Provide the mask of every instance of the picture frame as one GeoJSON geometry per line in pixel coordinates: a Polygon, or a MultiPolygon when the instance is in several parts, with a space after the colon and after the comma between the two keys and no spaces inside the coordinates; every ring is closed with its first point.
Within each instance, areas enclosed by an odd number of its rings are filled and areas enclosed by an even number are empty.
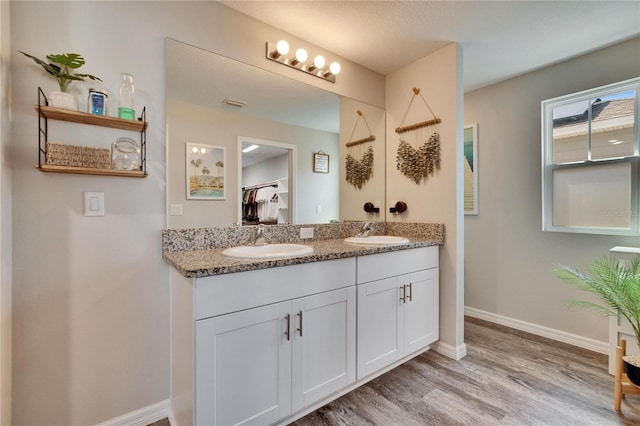
{"type": "Polygon", "coordinates": [[[479,177],[478,136],[478,123],[473,123],[464,126],[464,191],[464,215],[479,215],[479,177]]]}
{"type": "Polygon", "coordinates": [[[186,143],[185,167],[186,173],[186,199],[191,200],[226,200],[226,194],[225,185],[226,179],[226,173],[224,165],[226,164],[225,151],[224,147],[210,145],[190,143],[186,143]]]}
{"type": "Polygon", "coordinates": [[[329,173],[330,156],[322,151],[318,151],[320,152],[313,153],[313,172],[318,173],[329,173]]]}

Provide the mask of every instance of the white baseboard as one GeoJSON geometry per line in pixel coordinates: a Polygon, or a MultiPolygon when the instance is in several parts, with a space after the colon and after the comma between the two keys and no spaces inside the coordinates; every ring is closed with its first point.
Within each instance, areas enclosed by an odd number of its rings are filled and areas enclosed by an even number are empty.
{"type": "Polygon", "coordinates": [[[168,418],[170,413],[170,400],[168,399],[157,403],[104,422],[100,422],[98,426],[145,426],[151,423],[155,422],[164,418],[168,418]]]}
{"type": "Polygon", "coordinates": [[[457,361],[461,359],[467,355],[467,351],[466,344],[462,344],[456,347],[439,341],[431,345],[431,348],[436,352],[453,359],[457,361]]]}
{"type": "Polygon", "coordinates": [[[470,307],[465,307],[465,315],[484,320],[523,331],[569,344],[603,354],[608,354],[609,350],[608,342],[604,342],[577,335],[527,322],[504,316],[470,307]]]}
{"type": "Polygon", "coordinates": [[[173,415],[173,411],[171,410],[170,409],[168,416],[169,422],[171,426],[175,426],[178,425],[178,424],[173,415]]]}

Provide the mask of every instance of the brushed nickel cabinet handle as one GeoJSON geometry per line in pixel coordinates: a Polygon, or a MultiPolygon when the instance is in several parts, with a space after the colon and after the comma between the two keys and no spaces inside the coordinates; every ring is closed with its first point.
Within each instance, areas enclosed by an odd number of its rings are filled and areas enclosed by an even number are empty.
{"type": "Polygon", "coordinates": [[[296,330],[299,331],[299,336],[302,337],[303,335],[303,311],[300,310],[297,315],[298,315],[300,319],[299,324],[299,328],[296,330]]]}
{"type": "Polygon", "coordinates": [[[408,284],[409,292],[407,297],[409,301],[412,301],[412,284],[411,282],[408,284]]]}
{"type": "Polygon", "coordinates": [[[404,285],[400,287],[401,293],[400,301],[403,301],[401,302],[406,303],[406,289],[404,285]]]}
{"type": "Polygon", "coordinates": [[[286,321],[286,329],[284,333],[287,338],[287,340],[290,340],[291,321],[291,316],[288,312],[284,317],[286,321]]]}

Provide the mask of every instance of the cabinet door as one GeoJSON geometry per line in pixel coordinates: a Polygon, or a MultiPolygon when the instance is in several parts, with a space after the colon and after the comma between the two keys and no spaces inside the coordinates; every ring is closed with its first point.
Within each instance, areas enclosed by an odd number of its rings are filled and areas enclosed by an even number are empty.
{"type": "Polygon", "coordinates": [[[292,302],[293,333],[292,366],[292,410],[296,411],[323,398],[355,381],[356,307],[356,299],[355,286],[297,299],[292,302]]]}
{"type": "Polygon", "coordinates": [[[358,330],[357,377],[360,379],[394,362],[403,356],[403,331],[400,295],[400,288],[397,276],[364,284],[358,286],[358,303],[357,324],[358,330]]]}
{"type": "Polygon", "coordinates": [[[290,312],[290,302],[284,302],[196,321],[195,341],[195,417],[197,425],[230,425],[269,424],[291,413],[291,342],[285,334],[287,322],[285,315],[290,312]]]}
{"type": "Polygon", "coordinates": [[[400,277],[401,284],[406,285],[406,303],[402,304],[404,311],[404,356],[408,355],[429,345],[439,339],[439,271],[437,267],[429,270],[420,271],[400,277]]]}

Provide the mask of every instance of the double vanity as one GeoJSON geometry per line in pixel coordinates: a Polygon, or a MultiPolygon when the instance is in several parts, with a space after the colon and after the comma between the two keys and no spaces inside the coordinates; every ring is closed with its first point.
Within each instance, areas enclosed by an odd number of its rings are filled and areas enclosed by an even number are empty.
{"type": "Polygon", "coordinates": [[[409,224],[375,223],[369,236],[356,238],[361,222],[313,225],[314,238],[300,240],[300,225],[269,227],[264,230],[265,246],[250,246],[255,227],[243,227],[167,230],[163,232],[163,257],[171,266],[171,400],[173,420],[179,425],[285,424],[300,417],[428,349],[428,345],[438,340],[439,294],[438,244],[444,244],[444,226],[437,224],[409,224]]]}

